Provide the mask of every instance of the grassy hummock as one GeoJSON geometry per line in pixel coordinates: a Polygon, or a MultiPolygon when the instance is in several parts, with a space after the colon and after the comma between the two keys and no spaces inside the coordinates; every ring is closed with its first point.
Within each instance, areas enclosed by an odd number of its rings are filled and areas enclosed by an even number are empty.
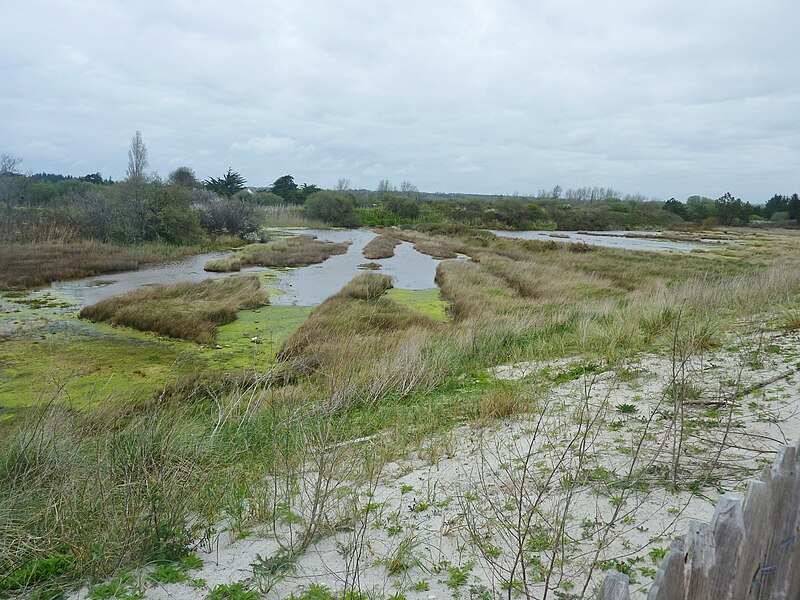
{"type": "Polygon", "coordinates": [[[331,256],[346,253],[349,243],[336,243],[317,240],[314,235],[299,235],[291,238],[265,243],[247,245],[241,252],[232,256],[207,262],[203,269],[209,271],[229,271],[238,270],[242,267],[253,266],[281,268],[306,266],[323,262],[331,256]]]}
{"type": "Polygon", "coordinates": [[[400,242],[397,238],[386,235],[378,235],[365,246],[363,250],[364,257],[371,260],[390,258],[394,256],[395,248],[400,242]]]}
{"type": "Polygon", "coordinates": [[[253,276],[241,277],[236,276],[221,280],[207,280],[197,283],[184,283],[143,288],[123,295],[107,298],[82,310],[79,316],[92,321],[102,321],[199,343],[208,343],[213,341],[216,327],[234,321],[238,311],[266,305],[268,301],[268,293],[261,289],[259,279],[253,276]]]}

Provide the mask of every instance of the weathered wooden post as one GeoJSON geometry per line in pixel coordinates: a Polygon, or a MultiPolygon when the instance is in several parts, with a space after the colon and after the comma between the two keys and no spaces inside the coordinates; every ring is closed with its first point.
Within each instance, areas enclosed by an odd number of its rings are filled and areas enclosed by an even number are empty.
{"type": "Polygon", "coordinates": [[[600,600],[630,600],[629,584],[629,580],[628,576],[615,570],[612,570],[607,573],[597,598],[600,600]]]}

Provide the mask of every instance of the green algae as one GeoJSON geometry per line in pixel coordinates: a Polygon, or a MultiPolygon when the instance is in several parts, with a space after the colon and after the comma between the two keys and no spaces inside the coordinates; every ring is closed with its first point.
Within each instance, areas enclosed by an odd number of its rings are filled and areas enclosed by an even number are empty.
{"type": "Polygon", "coordinates": [[[215,346],[204,346],[125,328],[80,320],[73,314],[39,311],[38,319],[30,321],[27,329],[0,341],[0,411],[39,404],[57,398],[68,400],[78,406],[95,404],[109,397],[128,399],[154,394],[165,386],[183,376],[201,373],[225,373],[252,372],[269,367],[279,346],[306,318],[312,307],[266,306],[259,309],[240,311],[236,321],[218,328],[215,346]]]}
{"type": "Polygon", "coordinates": [[[429,288],[431,289],[417,290],[391,289],[386,292],[385,296],[398,303],[433,319],[441,322],[445,322],[449,321],[448,310],[449,304],[441,298],[439,288],[429,288]]]}

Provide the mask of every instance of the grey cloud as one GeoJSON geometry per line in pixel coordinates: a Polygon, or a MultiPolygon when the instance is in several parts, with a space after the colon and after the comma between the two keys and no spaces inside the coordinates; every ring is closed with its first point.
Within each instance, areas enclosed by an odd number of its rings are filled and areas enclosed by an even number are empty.
{"type": "Polygon", "coordinates": [[[165,173],[183,163],[192,166],[202,178],[234,167],[253,184],[267,184],[287,172],[304,181],[333,186],[338,177],[349,177],[355,186],[374,187],[379,179],[411,180],[422,190],[525,193],[559,183],[564,186],[602,185],[661,196],[718,195],[726,191],[760,202],[776,191],[797,192],[800,160],[800,59],[793,30],[800,16],[795,0],[732,0],[598,3],[581,0],[402,2],[350,0],[285,2],[182,0],[136,2],[81,0],[59,3],[11,0],[0,9],[1,150],[23,155],[26,169],[81,173],[78,169],[122,177],[130,135],[140,128],[150,151],[151,167],[165,173]]]}

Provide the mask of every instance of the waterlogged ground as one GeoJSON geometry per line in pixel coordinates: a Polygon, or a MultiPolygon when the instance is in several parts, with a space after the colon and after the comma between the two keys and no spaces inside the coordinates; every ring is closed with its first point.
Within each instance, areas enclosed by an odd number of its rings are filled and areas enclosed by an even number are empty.
{"type": "Polygon", "coordinates": [[[662,251],[678,251],[689,252],[695,250],[706,250],[711,249],[710,244],[721,241],[704,238],[697,243],[678,241],[661,237],[660,232],[628,231],[589,232],[567,231],[513,231],[491,230],[496,235],[502,237],[509,237],[530,240],[550,241],[575,243],[580,242],[590,245],[629,250],[662,251]]]}
{"type": "MultiPolygon", "coordinates": [[[[350,246],[345,254],[332,256],[320,264],[290,269],[273,269],[262,267],[247,267],[238,272],[219,273],[203,271],[206,262],[234,253],[206,253],[178,261],[134,271],[54,283],[46,290],[34,293],[32,297],[49,295],[80,306],[93,304],[107,297],[123,294],[145,286],[225,278],[240,273],[257,273],[265,277],[265,285],[271,292],[271,304],[310,306],[317,305],[335,293],[360,272],[358,266],[371,261],[380,265],[380,272],[392,276],[395,288],[417,290],[436,288],[434,278],[439,260],[416,251],[410,243],[403,242],[395,249],[395,257],[370,261],[363,256],[363,249],[377,234],[364,230],[306,230],[298,232],[314,235],[322,241],[349,242],[350,246]]],[[[286,235],[285,230],[278,235],[286,235]]]]}
{"type": "MultiPolygon", "coordinates": [[[[270,294],[270,306],[240,312],[235,322],[218,328],[215,344],[205,346],[78,319],[79,309],[109,296],[126,293],[142,286],[227,277],[233,274],[203,272],[205,261],[225,255],[215,252],[136,271],[53,284],[50,288],[30,293],[0,292],[0,420],[7,419],[23,408],[59,397],[81,404],[99,403],[111,395],[122,398],[150,394],[181,378],[200,373],[231,374],[262,371],[272,362],[280,344],[305,321],[312,309],[360,273],[359,265],[367,262],[361,251],[376,234],[359,230],[340,231],[308,230],[325,241],[352,242],[346,254],[331,257],[322,264],[290,269],[248,268],[241,272],[258,274],[270,294]]],[[[447,321],[446,306],[433,282],[438,261],[413,249],[409,243],[398,245],[394,258],[379,260],[380,272],[392,275],[395,288],[388,293],[392,299],[437,320],[447,321]]]]}

